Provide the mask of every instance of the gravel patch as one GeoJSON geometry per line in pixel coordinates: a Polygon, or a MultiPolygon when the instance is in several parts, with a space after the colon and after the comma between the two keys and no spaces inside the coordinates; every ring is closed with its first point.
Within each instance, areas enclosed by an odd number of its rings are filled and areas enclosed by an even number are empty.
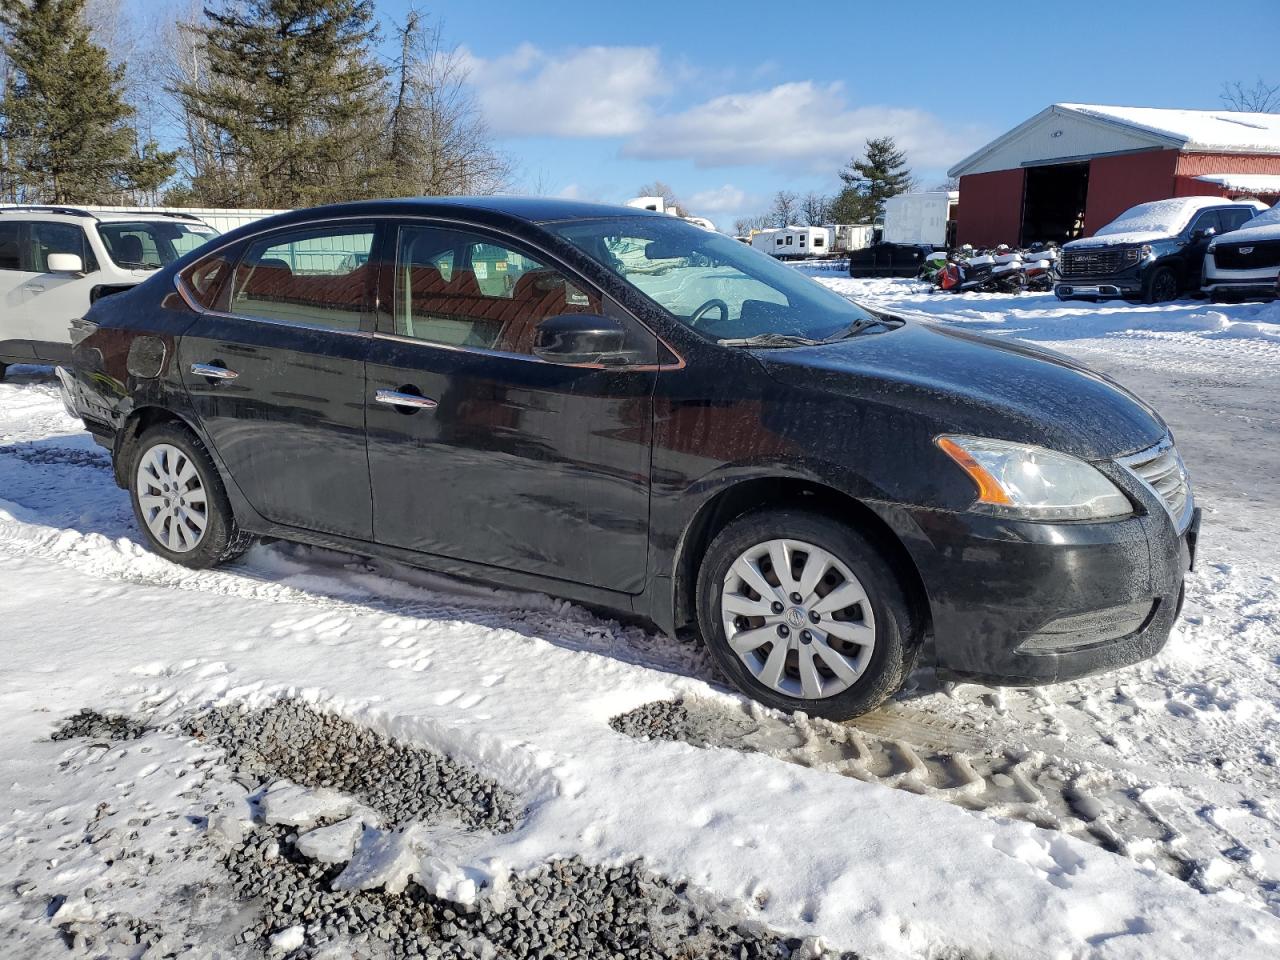
{"type": "Polygon", "coordinates": [[[348,794],[378,812],[387,823],[434,822],[453,816],[469,828],[501,832],[511,831],[522,814],[513,794],[448,758],[416,745],[403,743],[293,698],[253,711],[231,705],[211,710],[187,722],[187,733],[225,749],[228,764],[237,773],[262,780],[283,778],[311,788],[326,788],[348,794]]]}
{"type": "Polygon", "coordinates": [[[122,715],[106,715],[88,709],[84,709],[69,718],[51,735],[51,739],[57,741],[79,738],[90,738],[117,741],[137,739],[149,730],[148,726],[141,721],[122,715]]]}
{"type": "Polygon", "coordinates": [[[814,940],[787,939],[748,921],[731,908],[706,904],[683,884],[673,884],[635,864],[610,868],[589,866],[576,859],[558,860],[531,874],[511,877],[506,905],[497,910],[487,898],[468,908],[439,899],[414,883],[397,893],[381,891],[333,891],[330,886],[342,867],[309,860],[297,850],[295,838],[285,828],[262,828],[225,858],[236,894],[261,905],[257,920],[239,935],[240,942],[270,953],[273,936],[290,943],[301,927],[304,944],[288,954],[291,959],[341,957],[399,960],[450,958],[555,958],[559,960],[776,960],[857,960],[857,954],[826,951],[814,940]]]}

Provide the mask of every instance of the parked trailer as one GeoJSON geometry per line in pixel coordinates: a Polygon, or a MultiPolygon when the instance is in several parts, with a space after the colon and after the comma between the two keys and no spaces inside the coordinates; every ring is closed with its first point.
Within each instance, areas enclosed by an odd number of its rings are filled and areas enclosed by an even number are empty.
{"type": "Polygon", "coordinates": [[[955,191],[929,191],[917,193],[902,194],[886,199],[885,204],[882,243],[931,247],[946,249],[949,244],[949,224],[954,221],[953,208],[958,202],[959,194],[955,191]]]}
{"type": "Polygon", "coordinates": [[[874,242],[875,228],[874,224],[838,224],[826,228],[832,232],[832,251],[839,253],[846,253],[868,247],[874,242]]]}
{"type": "Polygon", "coordinates": [[[756,249],[782,259],[793,259],[826,255],[832,250],[832,233],[830,228],[814,226],[788,226],[757,231],[751,238],[751,246],[756,249]]]}

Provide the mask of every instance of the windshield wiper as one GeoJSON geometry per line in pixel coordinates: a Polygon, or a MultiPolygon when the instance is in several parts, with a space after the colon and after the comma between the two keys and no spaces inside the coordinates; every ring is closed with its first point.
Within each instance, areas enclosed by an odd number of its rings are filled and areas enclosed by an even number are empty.
{"type": "Polygon", "coordinates": [[[863,331],[876,326],[891,326],[891,321],[887,318],[877,316],[861,317],[853,322],[849,327],[837,334],[822,341],[824,343],[829,343],[855,336],[863,331]]]}
{"type": "Polygon", "coordinates": [[[717,342],[723,346],[746,347],[776,347],[820,345],[826,341],[796,335],[771,332],[743,338],[731,338],[721,339],[717,342]]]}

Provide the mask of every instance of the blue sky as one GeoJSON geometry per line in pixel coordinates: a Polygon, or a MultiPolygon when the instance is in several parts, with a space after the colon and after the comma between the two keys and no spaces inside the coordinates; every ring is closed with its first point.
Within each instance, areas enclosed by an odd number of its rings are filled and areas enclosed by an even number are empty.
{"type": "MultiPolygon", "coordinates": [[[[517,188],[606,200],[624,199],[649,180],[664,179],[699,212],[730,228],[733,217],[763,209],[776,189],[833,191],[836,170],[869,134],[893,133],[907,149],[913,169],[924,187],[940,183],[949,164],[1055,101],[1214,109],[1224,80],[1280,79],[1272,36],[1280,26],[1280,6],[1271,1],[1207,5],[1202,2],[1056,2],[1016,4],[789,3],[603,2],[510,3],[438,0],[426,9],[443,23],[446,42],[461,46],[472,60],[472,79],[492,131],[518,164],[517,188]]],[[[392,20],[408,6],[408,0],[378,0],[379,14],[392,20]]]]}

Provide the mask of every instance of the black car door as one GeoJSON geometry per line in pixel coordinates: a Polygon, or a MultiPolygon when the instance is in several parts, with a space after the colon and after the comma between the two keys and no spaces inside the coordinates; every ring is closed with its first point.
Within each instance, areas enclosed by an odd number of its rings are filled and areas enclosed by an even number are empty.
{"type": "Polygon", "coordinates": [[[1217,210],[1206,210],[1198,215],[1189,228],[1188,241],[1183,251],[1184,285],[1192,289],[1199,289],[1202,275],[1203,265],[1209,244],[1215,236],[1222,233],[1222,224],[1217,210]]]}
{"type": "MultiPolygon", "coordinates": [[[[568,313],[600,313],[609,308],[597,292],[521,243],[481,230],[407,221],[391,225],[385,241],[378,332],[371,343],[368,367],[368,444],[376,539],[383,543],[482,564],[634,593],[644,586],[647,556],[654,368],[606,369],[550,363],[532,355],[533,335],[539,320],[568,313]]],[[[657,339],[637,324],[634,336],[657,339]]]]}
{"type": "Polygon", "coordinates": [[[182,378],[210,442],[250,504],[268,520],[284,525],[369,540],[373,534],[364,423],[365,363],[373,326],[371,304],[376,281],[370,259],[376,233],[373,223],[345,222],[276,231],[248,241],[215,310],[203,313],[179,342],[178,353],[182,378]]]}

